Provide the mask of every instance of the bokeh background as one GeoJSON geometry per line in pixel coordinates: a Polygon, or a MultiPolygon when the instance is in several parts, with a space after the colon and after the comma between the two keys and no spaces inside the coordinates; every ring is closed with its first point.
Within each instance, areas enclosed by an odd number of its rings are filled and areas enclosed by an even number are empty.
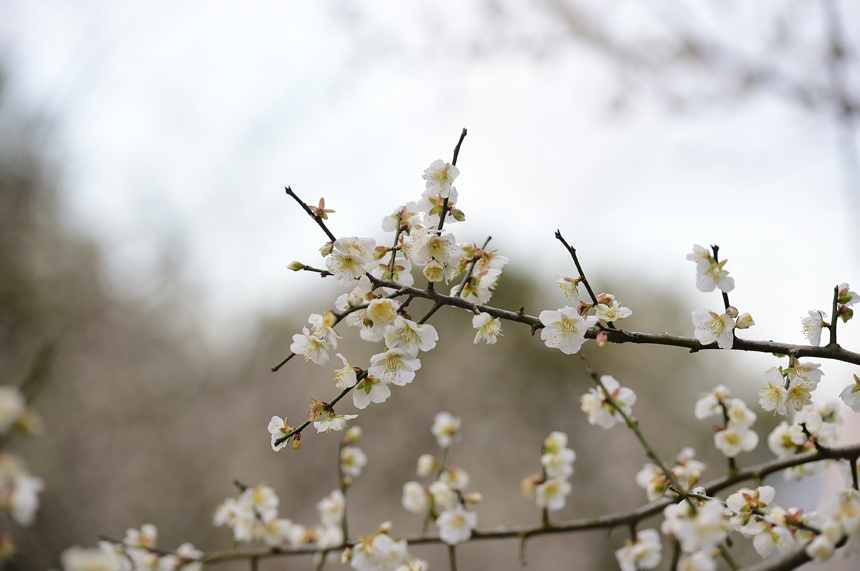
{"type": "MultiPolygon", "coordinates": [[[[690,310],[721,305],[718,294],[699,293],[686,255],[694,244],[718,244],[737,283],[731,302],[757,319],[748,337],[803,343],[799,320],[810,309],[828,310],[834,284],[860,285],[860,193],[857,140],[859,9],[848,0],[741,2],[603,2],[584,0],[385,2],[0,1],[0,353],[3,383],[16,383],[35,371],[42,387],[33,405],[45,420],[45,435],[10,444],[47,483],[35,526],[13,530],[19,549],[11,570],[56,567],[61,550],[148,523],[157,524],[163,549],[188,541],[205,550],[229,548],[229,533],[211,526],[212,510],[234,491],[232,481],[270,484],[280,493],[282,515],[303,523],[316,522],[315,502],[336,486],[334,438],[308,437],[299,452],[272,453],[265,427],[271,415],[303,417],[310,397],[331,398],[330,368],[292,362],[275,375],[267,370],[284,357],[309,313],[330,309],[339,287],[286,269],[293,259],[317,265],[324,236],[282,191],[288,184],[309,203],[325,197],[335,234],[384,238],[380,219],[424,189],[420,174],[437,157],[449,160],[461,128],[468,127],[457,185],[467,222],[451,227],[459,241],[490,242],[511,260],[494,301],[499,306],[531,312],[565,305],[553,277],[576,271],[553,234],[558,228],[577,249],[596,289],[613,293],[634,310],[629,329],[691,335],[690,310]]],[[[370,463],[350,493],[350,528],[365,535],[390,518],[396,534],[416,533],[421,523],[399,507],[401,485],[412,478],[417,454],[437,451],[429,427],[437,410],[462,416],[464,437],[453,456],[487,500],[477,508],[481,528],[540,520],[531,502],[519,495],[519,480],[537,469],[540,442],[552,429],[568,432],[578,456],[570,505],[557,517],[572,518],[628,509],[645,500],[632,478],[645,460],[631,434],[588,427],[577,400],[590,385],[578,362],[545,348],[522,328],[506,325],[500,345],[473,347],[469,315],[449,310],[433,318],[442,338],[412,385],[359,416],[370,463]]],[[[711,443],[710,428],[691,416],[697,395],[722,382],[752,403],[764,370],[779,363],[769,355],[689,354],[676,348],[591,347],[588,357],[641,396],[635,412],[665,457],[690,444],[708,464],[708,480],[726,469],[711,443]]],[[[571,560],[577,568],[609,569],[625,534],[604,532],[529,541],[529,568],[544,569],[571,560]]],[[[516,541],[461,547],[462,568],[519,569],[516,541]]],[[[811,509],[840,478],[834,473],[819,481],[781,489],[778,501],[811,509]]],[[[834,398],[856,369],[827,363],[817,399],[834,398]]],[[[741,465],[770,458],[763,438],[777,420],[761,412],[758,451],[740,456],[741,465]]],[[[310,569],[310,558],[267,560],[261,569],[310,569]]],[[[857,421],[846,408],[843,443],[860,440],[857,421]]],[[[444,549],[428,547],[413,551],[444,569],[444,549]]],[[[860,348],[856,323],[839,330],[844,346],[860,348]]],[[[344,350],[369,357],[376,349],[347,338],[344,350]]],[[[838,558],[827,569],[852,568],[838,558]]]]}

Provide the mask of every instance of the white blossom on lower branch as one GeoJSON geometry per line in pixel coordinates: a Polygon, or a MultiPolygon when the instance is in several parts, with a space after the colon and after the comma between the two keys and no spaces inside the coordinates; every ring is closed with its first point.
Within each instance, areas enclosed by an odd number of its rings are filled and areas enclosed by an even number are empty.
{"type": "Polygon", "coordinates": [[[603,375],[601,379],[602,387],[593,388],[580,397],[581,408],[588,416],[588,420],[591,425],[596,424],[604,428],[610,428],[619,422],[623,422],[623,418],[616,408],[610,401],[610,397],[626,415],[630,416],[632,412],[632,405],[636,403],[637,398],[633,390],[622,386],[618,381],[609,375],[603,375]]]}
{"type": "Polygon", "coordinates": [[[645,529],[636,533],[635,540],[631,541],[627,540],[626,545],[614,552],[622,571],[638,571],[642,569],[651,569],[655,567],[660,563],[661,559],[662,544],[660,535],[655,529],[645,529]]]}

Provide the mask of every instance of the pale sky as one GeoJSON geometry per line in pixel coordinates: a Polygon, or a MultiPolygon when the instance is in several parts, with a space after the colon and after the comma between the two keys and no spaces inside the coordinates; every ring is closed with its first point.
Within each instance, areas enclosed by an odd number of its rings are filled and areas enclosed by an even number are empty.
{"type": "MultiPolygon", "coordinates": [[[[292,296],[318,286],[318,281],[285,269],[293,259],[319,266],[323,235],[282,191],[288,184],[309,203],[325,196],[335,234],[390,239],[380,228],[381,219],[396,207],[421,195],[421,172],[436,158],[449,160],[461,128],[470,130],[458,162],[462,173],[456,184],[467,221],[449,228],[460,241],[481,242],[488,234],[514,267],[547,282],[575,271],[553,233],[560,228],[592,273],[621,273],[635,288],[640,282],[679,290],[688,309],[721,307],[719,295],[696,292],[693,265],[684,258],[694,244],[718,244],[738,285],[731,301],[758,321],[748,337],[801,343],[800,320],[811,309],[829,310],[832,287],[843,281],[860,288],[857,235],[849,226],[850,206],[844,191],[832,122],[767,95],[675,113],[650,98],[634,96],[624,112],[611,110],[619,83],[606,61],[575,45],[541,60],[509,46],[477,55],[465,39],[477,16],[453,0],[398,5],[396,13],[385,2],[147,2],[3,0],[0,4],[0,51],[9,70],[13,95],[55,119],[64,199],[74,223],[104,243],[113,276],[138,295],[157,295],[151,277],[161,256],[176,253],[218,327],[238,331],[261,311],[289,306],[292,296]]],[[[860,323],[849,322],[840,335],[846,345],[860,348],[860,323]]],[[[559,298],[546,301],[549,309],[564,305],[559,298]]]]}

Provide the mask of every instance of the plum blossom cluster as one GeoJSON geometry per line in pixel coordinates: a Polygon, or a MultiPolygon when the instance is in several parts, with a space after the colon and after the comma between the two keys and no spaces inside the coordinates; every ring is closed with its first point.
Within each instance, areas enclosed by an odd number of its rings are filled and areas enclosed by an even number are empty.
{"type": "Polygon", "coordinates": [[[563,276],[557,276],[556,281],[568,298],[577,302],[577,307],[566,306],[557,310],[544,310],[539,314],[539,318],[544,327],[541,332],[541,338],[548,348],[555,348],[568,355],[578,353],[586,340],[585,336],[590,327],[599,326],[602,331],[605,325],[633,315],[630,309],[619,304],[614,295],[602,292],[591,301],[579,297],[578,287],[583,278],[570,278],[563,276]],[[595,314],[589,314],[593,309],[595,314]]]}
{"type": "MultiPolygon", "coordinates": [[[[832,401],[818,404],[810,404],[795,414],[794,421],[790,424],[786,421],[782,421],[768,436],[768,448],[779,458],[787,458],[820,448],[831,448],[836,441],[837,428],[842,421],[837,402],[832,401]]],[[[830,461],[803,464],[792,467],[783,472],[785,479],[801,480],[805,477],[814,475],[817,470],[830,463],[830,461]]]]}
{"type": "Polygon", "coordinates": [[[122,542],[101,541],[96,547],[86,548],[76,546],[65,550],[60,558],[64,571],[128,571],[145,570],[174,571],[201,571],[203,554],[190,543],[184,543],[173,552],[166,552],[157,549],[158,531],[153,524],[145,524],[139,529],[129,528],[122,542]]]}
{"type": "MultiPolygon", "coordinates": [[[[689,447],[685,447],[676,454],[670,469],[676,483],[681,487],[681,491],[690,492],[695,488],[699,481],[702,473],[706,467],[704,463],[694,458],[695,450],[689,447]]],[[[644,464],[642,469],[638,472],[635,478],[636,484],[645,490],[649,501],[657,500],[669,491],[672,483],[666,473],[657,466],[650,462],[644,464]]],[[[673,490],[676,494],[678,490],[673,490]]]]}
{"type": "Polygon", "coordinates": [[[835,328],[836,324],[835,318],[841,318],[844,324],[853,317],[853,306],[860,298],[857,293],[851,291],[848,283],[842,283],[837,286],[834,296],[834,304],[836,308],[836,312],[833,323],[827,323],[827,313],[819,310],[809,310],[807,317],[802,318],[802,332],[811,345],[819,346],[821,342],[821,335],[824,328],[835,328]]]}
{"type": "Polygon", "coordinates": [[[574,472],[573,462],[577,459],[574,450],[567,447],[568,437],[566,433],[554,431],[544,440],[541,452],[541,472],[530,475],[523,480],[521,486],[523,493],[528,497],[533,497],[538,507],[543,510],[556,511],[563,509],[572,490],[569,480],[574,472]]]}
{"type": "Polygon", "coordinates": [[[633,540],[627,540],[625,546],[615,552],[621,571],[636,571],[655,568],[660,563],[662,556],[662,546],[660,534],[654,529],[646,529],[637,532],[633,540]]]}
{"type": "Polygon", "coordinates": [[[600,379],[599,386],[591,389],[585,394],[580,397],[581,408],[587,415],[590,424],[597,425],[607,429],[619,422],[624,422],[624,415],[630,417],[632,413],[632,405],[636,403],[637,397],[633,390],[626,387],[622,387],[618,381],[609,375],[603,375],[600,379]]]}
{"type": "Polygon", "coordinates": [[[214,525],[228,527],[232,532],[234,541],[238,543],[260,542],[269,547],[293,547],[313,544],[322,547],[332,547],[342,545],[344,540],[341,525],[345,507],[345,497],[341,490],[335,490],[318,502],[317,509],[320,519],[318,524],[311,526],[293,523],[291,520],[279,517],[278,510],[280,500],[273,488],[261,484],[254,487],[246,487],[235,497],[227,498],[215,511],[213,518],[214,525]]]}
{"type": "Polygon", "coordinates": [[[732,494],[726,500],[725,514],[729,517],[730,528],[746,538],[752,538],[755,550],[763,558],[768,557],[776,551],[787,553],[799,543],[808,541],[812,535],[809,518],[802,510],[795,508],[783,508],[772,504],[776,490],[771,486],[761,486],[755,489],[743,488],[732,494]]]}
{"type": "MultiPolygon", "coordinates": [[[[695,501],[688,499],[675,504],[671,504],[664,509],[664,519],[661,525],[661,531],[664,535],[677,541],[683,554],[678,565],[678,569],[693,569],[705,571],[716,571],[717,567],[715,559],[719,554],[719,547],[725,540],[730,529],[723,505],[719,500],[695,501]]],[[[698,487],[699,492],[705,492],[698,487]]]]}
{"type": "MultiPolygon", "coordinates": [[[[44,482],[40,477],[32,475],[23,459],[13,453],[0,449],[0,510],[18,525],[29,526],[34,522],[39,505],[39,494],[44,490],[44,482]]],[[[11,385],[0,386],[0,438],[4,441],[15,432],[30,435],[39,434],[42,430],[41,418],[27,406],[25,399],[19,388],[11,385]]],[[[9,533],[0,533],[0,564],[4,553],[11,553],[15,548],[9,533]]]]}
{"type": "Polygon", "coordinates": [[[480,493],[466,493],[465,489],[469,482],[469,475],[464,469],[447,463],[451,448],[460,437],[460,419],[446,412],[441,412],[436,415],[431,431],[444,451],[442,460],[430,454],[423,454],[418,458],[417,474],[421,479],[436,474],[433,482],[426,486],[416,481],[407,482],[403,487],[402,506],[409,512],[425,515],[425,521],[433,521],[438,529],[440,539],[449,545],[455,545],[469,540],[477,524],[477,514],[467,509],[470,504],[478,503],[481,499],[480,493]]]}
{"type": "Polygon", "coordinates": [[[851,291],[847,283],[842,283],[836,287],[834,303],[836,310],[833,323],[827,323],[827,313],[819,310],[809,310],[807,317],[802,318],[802,332],[811,345],[819,346],[821,342],[821,335],[824,328],[835,328],[836,323],[835,318],[841,318],[845,323],[853,317],[853,306],[860,298],[855,292],[851,291]]]}
{"type": "MultiPolygon", "coordinates": [[[[424,171],[425,189],[418,202],[408,202],[383,219],[382,230],[396,234],[389,246],[378,245],[374,238],[340,237],[327,242],[320,250],[325,259],[326,271],[310,269],[335,278],[340,283],[351,290],[337,298],[334,311],[311,315],[302,332],[293,336],[291,353],[319,365],[328,363],[330,352],[336,350],[341,337],[334,329],[342,319],[347,326],[357,328],[360,337],[367,342],[384,342],[385,350],[370,357],[370,364],[364,369],[353,365],[345,355],[336,353],[344,367],[335,371],[335,386],[345,392],[351,391],[354,406],[362,410],[372,403],[384,403],[391,394],[391,385],[404,386],[412,382],[421,366],[419,353],[434,349],[439,336],[433,326],[411,318],[397,288],[373,285],[382,280],[402,286],[414,284],[413,266],[421,268],[430,285],[441,282],[448,284],[459,275],[464,276],[451,289],[451,295],[479,304],[488,302],[508,259],[483,245],[458,243],[453,235],[442,230],[444,224],[465,220],[465,215],[456,207],[457,191],[452,183],[460,173],[455,165],[437,159],[424,171]]],[[[310,418],[318,432],[342,431],[353,415],[338,415],[329,403],[315,401],[310,418]]],[[[495,343],[501,333],[500,320],[478,310],[472,323],[477,330],[475,342],[495,343]]],[[[274,449],[282,449],[290,439],[296,448],[300,438],[283,418],[273,417],[269,427],[274,449]]],[[[309,269],[307,265],[294,261],[289,268],[296,270],[309,269]]],[[[309,210],[318,216],[321,207],[309,210]]]]}
{"type": "Polygon", "coordinates": [[[704,395],[696,402],[694,412],[697,419],[703,419],[715,415],[719,415],[723,422],[714,424],[714,444],[727,458],[734,458],[743,451],[751,451],[757,446],[759,439],[758,434],[751,429],[757,417],[747,406],[742,399],[732,398],[729,390],[724,385],[720,385],[712,391],[704,395]]]}
{"type": "Polygon", "coordinates": [[[759,396],[762,409],[766,411],[774,411],[785,416],[787,410],[799,411],[808,405],[812,403],[812,393],[819,383],[824,373],[820,369],[820,364],[810,363],[801,363],[795,360],[792,366],[786,368],[774,367],[764,372],[766,386],[757,390],[759,396]]]}
{"type": "Polygon", "coordinates": [[[738,309],[728,304],[727,293],[734,289],[734,279],[730,277],[724,267],[727,260],[718,262],[716,258],[717,246],[713,247],[714,255],[708,250],[698,245],[694,245],[693,252],[687,255],[687,259],[696,262],[697,288],[704,293],[719,289],[723,292],[726,308],[724,313],[719,313],[706,309],[695,310],[692,314],[692,320],[695,327],[694,335],[704,346],[716,342],[720,349],[730,349],[733,344],[735,329],[745,329],[755,325],[754,321],[749,313],[739,314],[738,309]]]}
{"type": "Polygon", "coordinates": [[[358,571],[426,571],[430,568],[425,561],[412,557],[408,552],[407,543],[404,539],[396,540],[390,536],[391,522],[384,522],[374,534],[366,537],[362,536],[353,547],[345,550],[342,558],[344,562],[349,562],[352,567],[358,571]]]}

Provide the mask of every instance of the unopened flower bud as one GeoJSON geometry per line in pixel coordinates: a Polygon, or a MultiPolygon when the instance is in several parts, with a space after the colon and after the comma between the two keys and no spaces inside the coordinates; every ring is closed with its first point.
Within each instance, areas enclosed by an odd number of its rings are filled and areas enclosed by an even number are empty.
{"type": "Polygon", "coordinates": [[[341,556],[341,562],[342,564],[346,564],[350,562],[351,560],[351,554],[352,552],[350,547],[346,547],[342,553],[341,556]]]}
{"type": "Polygon", "coordinates": [[[537,486],[541,481],[541,476],[538,474],[533,474],[521,480],[521,490],[524,496],[529,497],[533,497],[537,486]]]}
{"type": "Polygon", "coordinates": [[[292,271],[300,271],[306,268],[307,267],[306,265],[302,263],[297,261],[294,261],[289,264],[288,269],[292,271]]]}
{"type": "Polygon", "coordinates": [[[333,242],[326,242],[320,249],[320,254],[324,257],[326,257],[330,255],[333,249],[333,242]]]}
{"type": "Polygon", "coordinates": [[[377,531],[377,533],[385,534],[389,534],[390,531],[393,526],[392,522],[390,521],[386,521],[381,524],[377,531]]]}
{"type": "Polygon", "coordinates": [[[733,306],[729,306],[726,310],[726,315],[727,315],[733,319],[737,318],[738,316],[738,312],[737,308],[733,306]]]}
{"type": "Polygon", "coordinates": [[[606,293],[602,293],[597,296],[597,302],[601,304],[610,305],[615,300],[615,296],[611,294],[606,293]]]}
{"type": "Polygon", "coordinates": [[[358,426],[352,426],[346,431],[344,439],[344,445],[351,445],[358,441],[362,435],[362,429],[358,426]]]}
{"type": "Polygon", "coordinates": [[[296,433],[291,437],[292,439],[292,446],[293,450],[299,450],[301,442],[301,433],[296,433]]]}
{"type": "Polygon", "coordinates": [[[483,500],[482,494],[478,492],[473,492],[466,494],[462,499],[467,503],[476,504],[483,500]]]}
{"type": "Polygon", "coordinates": [[[599,347],[601,347],[605,346],[608,337],[605,331],[599,331],[596,337],[596,341],[599,347]]]}
{"type": "Polygon", "coordinates": [[[741,329],[746,329],[756,324],[753,319],[749,313],[745,311],[745,313],[739,315],[736,322],[736,328],[741,329]]]}

